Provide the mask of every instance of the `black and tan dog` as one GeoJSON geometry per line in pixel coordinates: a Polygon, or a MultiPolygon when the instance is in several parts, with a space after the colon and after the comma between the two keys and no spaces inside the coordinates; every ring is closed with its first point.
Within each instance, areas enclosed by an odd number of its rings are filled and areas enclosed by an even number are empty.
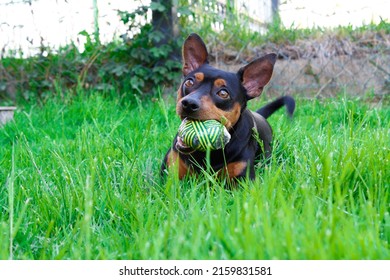
{"type": "MultiPolygon", "coordinates": [[[[264,87],[270,80],[276,58],[276,54],[269,54],[255,60],[243,67],[236,73],[231,73],[214,68],[208,64],[208,54],[205,44],[197,34],[191,34],[186,40],[183,46],[183,70],[184,79],[178,91],[176,111],[182,120],[185,118],[197,120],[213,120],[222,121],[231,135],[231,140],[223,149],[211,151],[209,161],[212,170],[230,178],[237,178],[249,176],[251,180],[255,178],[254,162],[263,155],[267,159],[271,153],[272,130],[266,119],[268,117],[282,106],[286,105],[288,114],[292,117],[295,107],[295,102],[293,98],[286,96],[280,98],[260,109],[256,112],[252,112],[246,109],[247,101],[260,95],[264,87]]],[[[178,168],[179,178],[183,178],[187,175],[199,172],[202,168],[206,169],[206,152],[194,151],[183,143],[180,137],[176,136],[164,159],[162,166],[162,174],[173,167],[178,168]]]]}

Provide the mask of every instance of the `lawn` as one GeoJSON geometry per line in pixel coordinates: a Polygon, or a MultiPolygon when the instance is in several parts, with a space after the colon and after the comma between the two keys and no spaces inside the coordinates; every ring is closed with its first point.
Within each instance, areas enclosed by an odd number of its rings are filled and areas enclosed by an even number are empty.
{"type": "MultiPolygon", "coordinates": [[[[174,175],[161,180],[159,170],[162,159],[174,136],[180,121],[175,115],[174,98],[138,98],[124,99],[84,93],[76,97],[56,98],[43,105],[38,103],[20,106],[13,122],[0,129],[0,259],[390,259],[390,150],[390,107],[345,96],[319,100],[298,99],[295,120],[289,121],[282,110],[269,118],[274,131],[274,152],[270,163],[257,164],[256,181],[242,181],[235,190],[224,189],[225,182],[216,180],[212,173],[180,182],[174,175]]],[[[265,97],[250,104],[253,109],[266,102],[265,97]]]]}

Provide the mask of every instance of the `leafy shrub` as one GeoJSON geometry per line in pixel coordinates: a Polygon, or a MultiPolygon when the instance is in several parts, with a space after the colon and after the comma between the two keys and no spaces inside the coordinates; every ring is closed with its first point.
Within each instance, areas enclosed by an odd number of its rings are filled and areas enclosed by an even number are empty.
{"type": "MultiPolygon", "coordinates": [[[[179,61],[181,40],[175,40],[155,28],[147,16],[150,10],[165,13],[169,9],[163,4],[170,1],[160,1],[160,3],[153,2],[148,6],[142,6],[132,12],[118,11],[119,18],[128,27],[128,33],[119,40],[103,45],[96,41],[95,36],[84,31],[80,32],[87,40],[81,53],[73,43],[56,50],[43,46],[39,55],[25,59],[16,58],[16,54],[6,57],[0,53],[0,103],[15,103],[4,99],[13,100],[18,97],[28,100],[34,99],[45,100],[55,94],[78,93],[83,88],[125,95],[139,94],[138,95],[152,94],[166,86],[171,87],[176,81],[180,72],[180,65],[179,61]]],[[[237,11],[229,1],[221,13],[221,3],[215,0],[207,1],[195,1],[179,0],[177,9],[180,34],[178,38],[185,38],[189,33],[196,32],[203,37],[210,52],[210,60],[221,60],[244,63],[258,53],[256,46],[261,46],[269,43],[288,46],[302,40],[311,40],[319,38],[328,32],[341,37],[346,36],[364,47],[375,49],[379,37],[384,42],[388,42],[387,38],[390,31],[390,23],[384,20],[377,24],[369,24],[360,28],[344,27],[333,30],[315,29],[299,29],[293,26],[285,27],[278,17],[264,28],[264,33],[255,32],[250,28],[251,19],[237,11]],[[366,33],[370,34],[369,39],[363,38],[366,33]]]]}
{"type": "Polygon", "coordinates": [[[163,87],[171,85],[174,80],[178,78],[180,63],[172,53],[177,52],[178,44],[175,40],[161,43],[165,35],[160,31],[154,28],[151,23],[139,24],[137,20],[140,16],[145,18],[149,8],[163,11],[164,5],[152,5],[148,7],[143,6],[132,12],[119,12],[120,18],[128,27],[129,33],[137,34],[130,39],[124,36],[122,41],[114,41],[104,45],[94,41],[93,36],[85,31],[79,33],[87,38],[83,52],[80,52],[74,44],[70,44],[56,51],[43,47],[39,55],[23,59],[12,57],[3,57],[0,61],[0,99],[14,99],[19,97],[28,100],[34,99],[45,100],[55,93],[62,94],[68,89],[75,94],[78,87],[104,91],[114,91],[122,95],[130,92],[138,94],[153,94],[163,87]]]}

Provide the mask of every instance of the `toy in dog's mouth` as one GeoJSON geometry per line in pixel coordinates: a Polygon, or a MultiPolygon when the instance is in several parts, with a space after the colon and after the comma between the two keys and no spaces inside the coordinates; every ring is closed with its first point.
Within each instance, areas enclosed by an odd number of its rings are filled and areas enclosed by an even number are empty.
{"type": "Polygon", "coordinates": [[[176,144],[176,148],[179,152],[187,154],[191,153],[197,150],[199,151],[216,150],[224,148],[231,138],[230,134],[222,123],[215,120],[208,120],[202,121],[185,118],[182,122],[179,128],[178,133],[176,144]]]}
{"type": "Polygon", "coordinates": [[[175,146],[178,151],[183,154],[189,154],[195,151],[195,149],[186,145],[180,136],[177,136],[176,146],[175,144],[175,146]]]}

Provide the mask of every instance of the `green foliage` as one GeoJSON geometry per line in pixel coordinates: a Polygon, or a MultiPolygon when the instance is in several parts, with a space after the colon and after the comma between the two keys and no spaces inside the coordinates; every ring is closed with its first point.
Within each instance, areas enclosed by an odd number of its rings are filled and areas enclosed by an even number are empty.
{"type": "MultiPolygon", "coordinates": [[[[240,48],[243,46],[243,42],[250,40],[258,32],[253,32],[249,27],[251,21],[248,16],[239,13],[231,2],[227,1],[226,6],[222,6],[221,2],[215,1],[205,1],[195,1],[188,5],[182,4],[179,12],[181,16],[180,19],[181,33],[185,36],[190,33],[197,32],[208,42],[212,42],[214,45],[217,41],[220,45],[224,45],[227,42],[235,47],[240,48]]],[[[183,2],[188,3],[188,1],[180,1],[183,2]]]]}
{"type": "MultiPolygon", "coordinates": [[[[356,99],[337,98],[320,101],[297,100],[297,109],[294,121],[290,122],[282,110],[269,119],[274,131],[274,152],[270,164],[259,163],[256,169],[257,179],[253,182],[243,181],[236,190],[226,190],[222,182],[209,173],[180,183],[174,175],[161,182],[159,175],[159,167],[181,121],[174,115],[175,105],[174,99],[137,102],[83,91],[76,97],[67,96],[64,100],[50,99],[43,107],[31,103],[16,112],[15,119],[0,130],[0,206],[0,259],[287,259],[390,259],[390,248],[389,137],[390,112],[388,107],[373,106],[356,99]]],[[[249,104],[253,108],[258,108],[263,101],[249,104]]]]}
{"type": "Polygon", "coordinates": [[[263,43],[268,42],[279,44],[294,44],[298,40],[310,40],[317,39],[330,34],[334,34],[341,38],[351,38],[353,42],[360,40],[363,34],[371,32],[379,33],[377,35],[386,34],[390,34],[390,23],[382,19],[378,24],[371,23],[363,25],[359,27],[353,27],[352,25],[346,26],[339,26],[335,28],[324,28],[320,27],[306,28],[299,28],[292,24],[291,26],[287,27],[282,24],[281,19],[278,17],[267,26],[267,32],[259,38],[263,43]]]}
{"type": "Polygon", "coordinates": [[[290,26],[283,25],[282,20],[277,16],[269,23],[259,24],[245,14],[238,11],[228,0],[225,10],[221,14],[221,9],[217,1],[195,1],[192,5],[188,7],[189,11],[185,12],[180,21],[183,33],[197,32],[214,46],[218,48],[218,44],[230,48],[242,51],[248,46],[261,46],[268,43],[280,45],[290,45],[303,40],[314,40],[323,38],[329,35],[335,34],[342,38],[350,38],[354,41],[361,41],[362,36],[367,33],[377,33],[379,37],[382,34],[389,34],[390,30],[390,24],[387,20],[383,19],[377,24],[372,23],[364,24],[360,27],[346,26],[339,26],[335,28],[325,28],[321,27],[303,28],[298,27],[294,23],[290,26]],[[253,29],[254,25],[258,26],[253,29]]]}
{"type": "MultiPolygon", "coordinates": [[[[177,11],[179,15],[180,39],[170,38],[152,26],[147,15],[150,10],[164,12],[167,8],[162,4],[153,2],[148,6],[142,6],[131,12],[118,10],[118,15],[128,29],[128,33],[120,40],[103,45],[98,42],[96,34],[88,34],[85,30],[79,33],[85,37],[84,51],[80,52],[73,43],[56,50],[41,46],[39,55],[25,59],[17,59],[17,51],[10,56],[0,58],[0,100],[2,104],[13,104],[17,98],[45,101],[54,94],[77,93],[79,89],[93,89],[98,91],[113,92],[121,95],[135,94],[139,95],[152,94],[165,87],[171,88],[177,84],[180,73],[180,46],[183,40],[189,33],[196,32],[203,37],[209,48],[212,60],[214,54],[232,50],[237,62],[240,55],[251,52],[251,48],[269,43],[284,45],[293,44],[298,40],[309,40],[318,38],[330,32],[341,37],[346,36],[366,47],[375,43],[378,36],[385,37],[390,31],[390,23],[383,20],[378,24],[368,24],[356,29],[350,26],[329,30],[320,28],[300,29],[293,25],[285,28],[278,17],[261,31],[254,32],[250,27],[253,22],[249,17],[237,11],[229,0],[222,13],[219,1],[194,1],[180,0],[177,11]],[[364,34],[374,32],[366,39],[364,34]]],[[[249,53],[248,58],[257,54],[249,53]]]]}
{"type": "Polygon", "coordinates": [[[20,97],[29,100],[39,99],[44,101],[60,88],[66,93],[68,88],[75,94],[80,87],[102,91],[113,91],[121,95],[131,92],[138,94],[155,94],[157,90],[172,84],[179,76],[180,63],[174,53],[180,53],[177,40],[171,40],[165,43],[160,43],[165,35],[149,23],[143,24],[139,22],[140,17],[147,21],[147,13],[148,9],[163,11],[165,7],[152,2],[150,7],[141,6],[133,12],[118,11],[118,13],[123,23],[128,26],[128,37],[124,36],[123,41],[114,41],[104,45],[94,40],[94,36],[82,30],[79,34],[85,37],[84,51],[80,52],[73,43],[56,51],[46,48],[42,48],[41,53],[37,56],[21,59],[10,57],[5,57],[0,60],[0,72],[7,73],[0,76],[0,98],[6,98],[11,85],[14,91],[18,93],[20,97]]]}
{"type": "Polygon", "coordinates": [[[134,63],[129,70],[131,87],[141,93],[144,91],[156,90],[162,87],[162,86],[171,84],[178,76],[181,64],[177,60],[170,58],[170,54],[177,49],[170,44],[163,44],[156,46],[162,39],[164,35],[159,31],[153,31],[153,27],[150,25],[145,25],[131,42],[130,57],[134,63]]]}

